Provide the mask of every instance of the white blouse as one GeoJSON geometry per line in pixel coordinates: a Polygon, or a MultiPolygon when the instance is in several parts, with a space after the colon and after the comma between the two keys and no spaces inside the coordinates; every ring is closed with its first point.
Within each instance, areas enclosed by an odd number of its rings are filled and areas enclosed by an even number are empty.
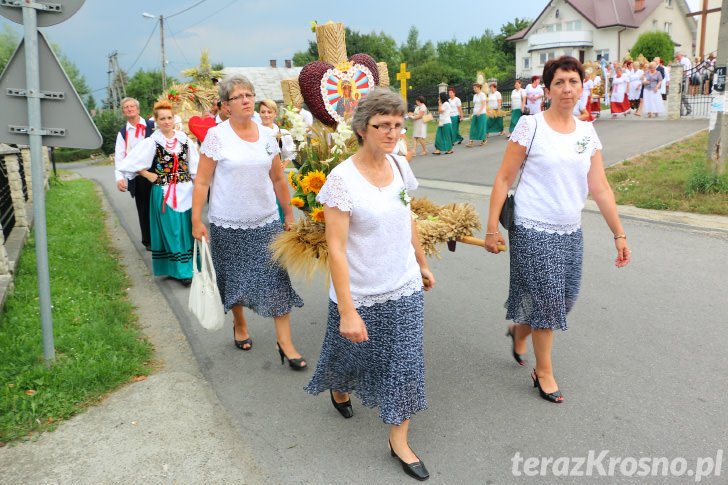
{"type": "Polygon", "coordinates": [[[486,101],[486,95],[482,91],[474,96],[473,99],[473,111],[472,113],[474,117],[480,114],[480,110],[483,105],[486,101]]]}
{"type": "MultiPolygon", "coordinates": [[[[404,193],[415,190],[418,184],[406,160],[400,156],[388,155],[393,175],[393,182],[386,187],[378,188],[368,182],[357,169],[352,158],[347,159],[332,170],[316,199],[320,203],[350,213],[350,217],[346,251],[349,273],[350,290],[355,307],[368,306],[411,295],[422,288],[422,279],[411,241],[412,237],[410,206],[403,201],[404,193]]],[[[329,294],[331,301],[338,302],[332,282],[329,294]]]]}
{"type": "Polygon", "coordinates": [[[258,140],[254,142],[245,141],[236,134],[228,120],[209,130],[201,147],[200,152],[215,161],[216,165],[211,185],[208,219],[210,223],[227,228],[248,229],[262,226],[278,219],[276,198],[270,175],[273,160],[280,150],[272,130],[256,123],[258,131],[258,140]]]}
{"type": "Polygon", "coordinates": [[[592,124],[575,119],[575,131],[564,135],[553,130],[544,119],[543,112],[533,116],[521,117],[509,140],[524,146],[528,154],[515,195],[515,223],[525,227],[559,234],[572,233],[581,227],[581,214],[588,192],[587,174],[591,166],[591,158],[597,151],[602,149],[602,145],[592,124]]]}
{"type": "Polygon", "coordinates": [[[289,131],[284,129],[282,131],[279,126],[274,123],[272,129],[275,137],[278,139],[278,135],[280,131],[281,149],[281,160],[294,160],[297,154],[296,147],[295,143],[289,131]]]}
{"type": "Polygon", "coordinates": [[[453,116],[449,102],[443,102],[440,107],[443,110],[439,114],[438,122],[438,126],[442,126],[446,124],[451,124],[451,120],[450,117],[453,116]]]}
{"type": "Polygon", "coordinates": [[[523,101],[523,97],[525,96],[525,92],[523,88],[516,90],[517,89],[512,90],[511,97],[511,109],[513,110],[518,109],[522,109],[523,101]]]}
{"type": "MultiPolygon", "coordinates": [[[[155,130],[150,137],[144,139],[134,147],[117,167],[124,178],[131,179],[137,176],[137,172],[144,170],[149,170],[156,153],[156,145],[158,144],[165,148],[166,143],[174,139],[177,141],[173,149],[169,150],[171,153],[180,154],[183,144],[187,142],[188,152],[188,168],[191,179],[196,177],[199,161],[199,155],[196,144],[190,140],[184,132],[175,130],[173,138],[168,140],[161,131],[155,130]]],[[[176,184],[176,208],[175,204],[175,198],[171,197],[167,199],[167,206],[178,212],[184,212],[191,209],[193,186],[193,182],[189,181],[176,184]]],[[[172,184],[165,186],[165,191],[172,189],[172,184]]]]}
{"type": "Polygon", "coordinates": [[[489,109],[494,110],[498,109],[499,108],[498,104],[499,100],[503,100],[500,92],[496,91],[497,92],[490,92],[488,95],[488,105],[489,109]]]}
{"type": "Polygon", "coordinates": [[[450,116],[459,116],[460,112],[459,107],[462,106],[461,100],[457,97],[453,97],[455,98],[449,98],[448,101],[451,107],[451,112],[450,116]]]}

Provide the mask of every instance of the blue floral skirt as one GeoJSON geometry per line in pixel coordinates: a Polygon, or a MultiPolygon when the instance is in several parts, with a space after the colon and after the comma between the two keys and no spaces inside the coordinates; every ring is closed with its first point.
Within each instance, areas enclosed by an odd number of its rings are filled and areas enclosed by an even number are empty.
{"type": "Polygon", "coordinates": [[[293,306],[302,307],[304,302],[293,289],[287,272],[271,260],[269,246],[273,237],[283,230],[279,221],[275,221],[260,227],[249,229],[233,229],[210,224],[210,248],[217,279],[217,283],[226,313],[235,305],[247,306],[262,317],[276,317],[289,314],[293,306]]]}
{"type": "Polygon", "coordinates": [[[369,340],[356,344],[342,336],[339,330],[340,320],[337,304],[330,300],[326,332],[319,360],[314,375],[304,390],[315,395],[330,389],[342,393],[353,392],[368,407],[379,407],[381,417],[385,423],[399,425],[420,410],[427,409],[422,338],[423,334],[423,290],[412,295],[368,307],[363,306],[356,309],[367,327],[369,340]]]}
{"type": "Polygon", "coordinates": [[[510,255],[510,277],[509,296],[505,304],[507,310],[506,319],[540,329],[558,329],[567,330],[566,317],[576,301],[580,287],[583,252],[583,241],[581,229],[568,234],[549,233],[514,224],[509,231],[510,255]]]}

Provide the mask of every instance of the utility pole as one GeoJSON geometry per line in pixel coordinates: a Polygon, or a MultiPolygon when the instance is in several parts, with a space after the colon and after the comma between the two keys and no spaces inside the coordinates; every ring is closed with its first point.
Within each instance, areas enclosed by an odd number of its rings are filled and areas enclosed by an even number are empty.
{"type": "Polygon", "coordinates": [[[164,24],[163,15],[160,14],[159,18],[160,24],[161,51],[161,58],[162,90],[164,92],[166,92],[166,62],[165,58],[164,35],[164,24]]]}
{"type": "Polygon", "coordinates": [[[726,104],[726,72],[728,65],[728,14],[728,0],[722,0],[722,8],[720,24],[716,64],[716,71],[714,75],[714,97],[710,115],[707,157],[710,171],[713,175],[719,175],[725,173],[728,156],[728,104],[726,104]]]}
{"type": "Polygon", "coordinates": [[[108,55],[109,60],[108,71],[108,88],[107,86],[108,96],[107,100],[109,108],[117,111],[120,107],[121,101],[126,95],[124,82],[122,73],[118,63],[118,54],[116,50],[108,55]]]}

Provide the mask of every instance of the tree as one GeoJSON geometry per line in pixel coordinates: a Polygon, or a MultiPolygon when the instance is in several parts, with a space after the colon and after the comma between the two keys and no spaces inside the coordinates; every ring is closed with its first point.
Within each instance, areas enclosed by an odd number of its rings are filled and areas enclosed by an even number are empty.
{"type": "Polygon", "coordinates": [[[61,53],[59,49],[56,45],[51,45],[58,58],[60,63],[67,75],[77,93],[88,110],[95,108],[95,100],[91,101],[93,98],[90,88],[87,83],[85,76],[81,74],[77,66],[65,54],[61,53]]]}
{"type": "Polygon", "coordinates": [[[647,32],[640,35],[633,47],[630,50],[630,56],[635,60],[641,53],[646,59],[651,60],[655,57],[659,57],[667,62],[672,60],[674,56],[674,43],[666,32],[647,32]]]}
{"type": "Polygon", "coordinates": [[[427,41],[424,45],[419,42],[418,35],[419,35],[418,30],[414,25],[410,29],[407,40],[400,48],[402,62],[407,63],[409,68],[413,68],[435,58],[436,55],[434,47],[431,41],[427,41]]]}
{"type": "Polygon", "coordinates": [[[106,155],[114,152],[116,140],[116,136],[120,128],[125,125],[126,119],[121,113],[113,110],[106,110],[94,116],[93,120],[102,137],[102,144],[101,149],[106,155]]]}
{"type": "Polygon", "coordinates": [[[530,25],[532,21],[528,19],[515,18],[512,22],[509,22],[501,26],[500,34],[496,35],[494,39],[496,49],[501,52],[511,57],[512,57],[515,62],[515,43],[504,39],[522,30],[530,25]]]}
{"type": "Polygon", "coordinates": [[[422,87],[433,86],[441,83],[458,84],[464,81],[466,77],[462,71],[443,64],[437,60],[433,59],[413,68],[410,70],[411,74],[411,83],[413,87],[422,87]]]}
{"type": "MultiPolygon", "coordinates": [[[[160,70],[153,70],[147,71],[140,69],[130,78],[126,87],[127,96],[135,98],[139,101],[141,114],[145,117],[151,116],[153,106],[159,96],[163,92],[162,87],[162,76],[160,70]]],[[[167,86],[177,81],[174,78],[167,76],[167,86]]]]}
{"type": "Polygon", "coordinates": [[[19,43],[19,36],[8,25],[4,25],[1,33],[0,31],[0,72],[2,72],[13,54],[19,43]]]}

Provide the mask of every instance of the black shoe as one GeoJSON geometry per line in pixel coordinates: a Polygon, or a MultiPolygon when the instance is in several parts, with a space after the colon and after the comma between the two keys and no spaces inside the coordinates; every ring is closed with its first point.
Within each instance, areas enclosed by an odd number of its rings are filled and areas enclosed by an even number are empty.
{"type": "Polygon", "coordinates": [[[558,390],[552,393],[547,393],[542,390],[538,377],[534,369],[533,368],[532,378],[534,387],[538,388],[540,396],[544,399],[551,402],[555,403],[559,403],[563,402],[564,398],[560,390],[558,390]]]}
{"type": "Polygon", "coordinates": [[[192,282],[192,278],[184,278],[182,279],[178,279],[179,282],[185,287],[190,287],[192,282]]]}
{"type": "Polygon", "coordinates": [[[390,452],[392,457],[396,457],[402,465],[404,472],[408,475],[420,481],[428,480],[429,474],[424,464],[420,460],[409,464],[400,459],[394,451],[390,440],[389,444],[390,452]]]}
{"type": "Polygon", "coordinates": [[[241,341],[237,340],[235,340],[235,327],[234,330],[234,343],[236,347],[244,351],[249,351],[252,347],[252,340],[250,337],[241,341]],[[245,345],[249,345],[249,347],[244,347],[245,345]]]}
{"type": "Polygon", "coordinates": [[[281,360],[281,365],[285,364],[284,363],[284,359],[288,359],[289,365],[292,369],[297,370],[302,370],[307,367],[306,363],[303,357],[294,359],[291,359],[287,357],[281,348],[279,343],[277,343],[277,349],[279,353],[281,360]]]}
{"type": "Polygon", "coordinates": [[[351,404],[351,400],[349,399],[345,402],[340,403],[335,401],[332,390],[330,389],[331,400],[334,407],[344,418],[349,418],[353,417],[353,409],[351,404]]]}
{"type": "Polygon", "coordinates": [[[509,327],[507,331],[506,336],[512,338],[512,354],[517,363],[522,366],[526,365],[527,362],[524,359],[523,355],[517,353],[515,349],[515,336],[512,330],[513,327],[509,327]]]}

